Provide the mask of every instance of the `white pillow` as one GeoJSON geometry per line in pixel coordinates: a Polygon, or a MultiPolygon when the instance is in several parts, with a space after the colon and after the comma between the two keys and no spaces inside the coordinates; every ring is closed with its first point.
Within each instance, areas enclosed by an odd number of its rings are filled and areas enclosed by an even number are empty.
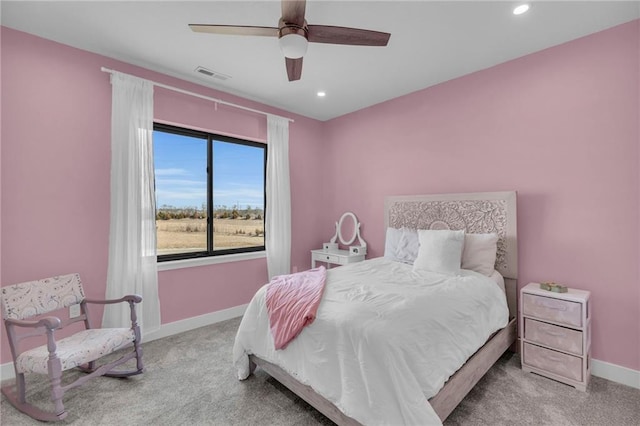
{"type": "Polygon", "coordinates": [[[417,232],[418,231],[406,228],[397,229],[393,228],[388,228],[386,233],[384,257],[399,262],[412,264],[417,257],[419,245],[417,232]]]}
{"type": "Polygon", "coordinates": [[[389,227],[386,232],[384,257],[391,260],[398,260],[398,246],[403,233],[402,229],[398,229],[389,227]]]}
{"type": "Polygon", "coordinates": [[[496,233],[490,233],[486,234],[465,234],[464,245],[461,264],[462,269],[472,270],[487,276],[491,276],[495,268],[496,257],[497,253],[497,243],[499,238],[496,233]]]}
{"type": "Polygon", "coordinates": [[[399,257],[403,263],[413,264],[418,255],[419,249],[419,244],[418,231],[414,229],[402,228],[403,232],[399,244],[399,257]]]}
{"type": "Polygon", "coordinates": [[[448,230],[418,230],[419,245],[419,252],[413,266],[413,270],[426,270],[451,275],[459,274],[460,270],[462,253],[464,242],[465,230],[456,231],[448,230]]]}

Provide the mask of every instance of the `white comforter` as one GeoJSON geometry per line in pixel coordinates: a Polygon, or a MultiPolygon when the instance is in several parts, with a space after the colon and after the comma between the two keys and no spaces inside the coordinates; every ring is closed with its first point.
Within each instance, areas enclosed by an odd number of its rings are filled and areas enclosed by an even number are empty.
{"type": "Polygon", "coordinates": [[[494,332],[508,325],[508,310],[505,295],[492,279],[464,269],[460,276],[452,277],[434,273],[412,271],[412,266],[380,258],[328,270],[325,290],[315,321],[283,350],[275,351],[265,302],[266,286],[260,289],[249,304],[238,331],[233,351],[234,364],[241,380],[249,376],[248,354],[254,354],[281,367],[299,381],[310,386],[318,393],[335,404],[342,412],[366,425],[420,425],[441,424],[440,420],[427,401],[439,391],[446,381],[494,332]]]}

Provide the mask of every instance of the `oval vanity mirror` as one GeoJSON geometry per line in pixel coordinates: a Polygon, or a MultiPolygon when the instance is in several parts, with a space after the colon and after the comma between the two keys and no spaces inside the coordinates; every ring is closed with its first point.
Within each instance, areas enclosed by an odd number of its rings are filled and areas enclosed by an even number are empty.
{"type": "Polygon", "coordinates": [[[360,225],[354,213],[350,212],[346,212],[340,217],[339,221],[335,223],[336,231],[329,243],[325,243],[325,250],[334,250],[338,249],[338,243],[343,246],[350,246],[357,238],[358,242],[358,246],[352,246],[348,248],[351,250],[355,250],[354,253],[361,254],[366,254],[366,243],[360,234],[360,225]]]}
{"type": "Polygon", "coordinates": [[[358,235],[359,224],[355,215],[351,212],[345,212],[341,217],[338,223],[337,228],[337,233],[340,244],[347,246],[353,243],[358,235]]]}

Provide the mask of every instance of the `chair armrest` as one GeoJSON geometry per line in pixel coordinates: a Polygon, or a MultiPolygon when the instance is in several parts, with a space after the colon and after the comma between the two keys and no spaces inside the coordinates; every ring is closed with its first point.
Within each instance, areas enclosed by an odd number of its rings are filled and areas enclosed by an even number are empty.
{"type": "Polygon", "coordinates": [[[46,327],[47,329],[54,330],[60,327],[62,321],[56,317],[50,316],[48,317],[44,317],[37,321],[32,321],[20,320],[9,318],[5,319],[6,322],[13,325],[24,327],[36,328],[41,327],[46,327]]]}
{"type": "Polygon", "coordinates": [[[119,299],[110,299],[106,300],[92,299],[85,299],[86,303],[99,304],[111,304],[124,302],[128,302],[139,303],[142,301],[142,297],[138,295],[127,295],[119,299]]]}

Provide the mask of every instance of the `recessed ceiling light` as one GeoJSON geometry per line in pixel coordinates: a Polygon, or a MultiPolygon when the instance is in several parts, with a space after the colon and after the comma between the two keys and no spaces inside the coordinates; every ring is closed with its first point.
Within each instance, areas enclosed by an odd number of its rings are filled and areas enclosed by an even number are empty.
{"type": "Polygon", "coordinates": [[[324,97],[326,96],[326,92],[322,91],[318,91],[317,94],[318,97],[324,97]]]}
{"type": "Polygon", "coordinates": [[[519,15],[524,13],[528,11],[530,6],[527,4],[522,4],[513,9],[513,14],[515,15],[519,15]]]}

